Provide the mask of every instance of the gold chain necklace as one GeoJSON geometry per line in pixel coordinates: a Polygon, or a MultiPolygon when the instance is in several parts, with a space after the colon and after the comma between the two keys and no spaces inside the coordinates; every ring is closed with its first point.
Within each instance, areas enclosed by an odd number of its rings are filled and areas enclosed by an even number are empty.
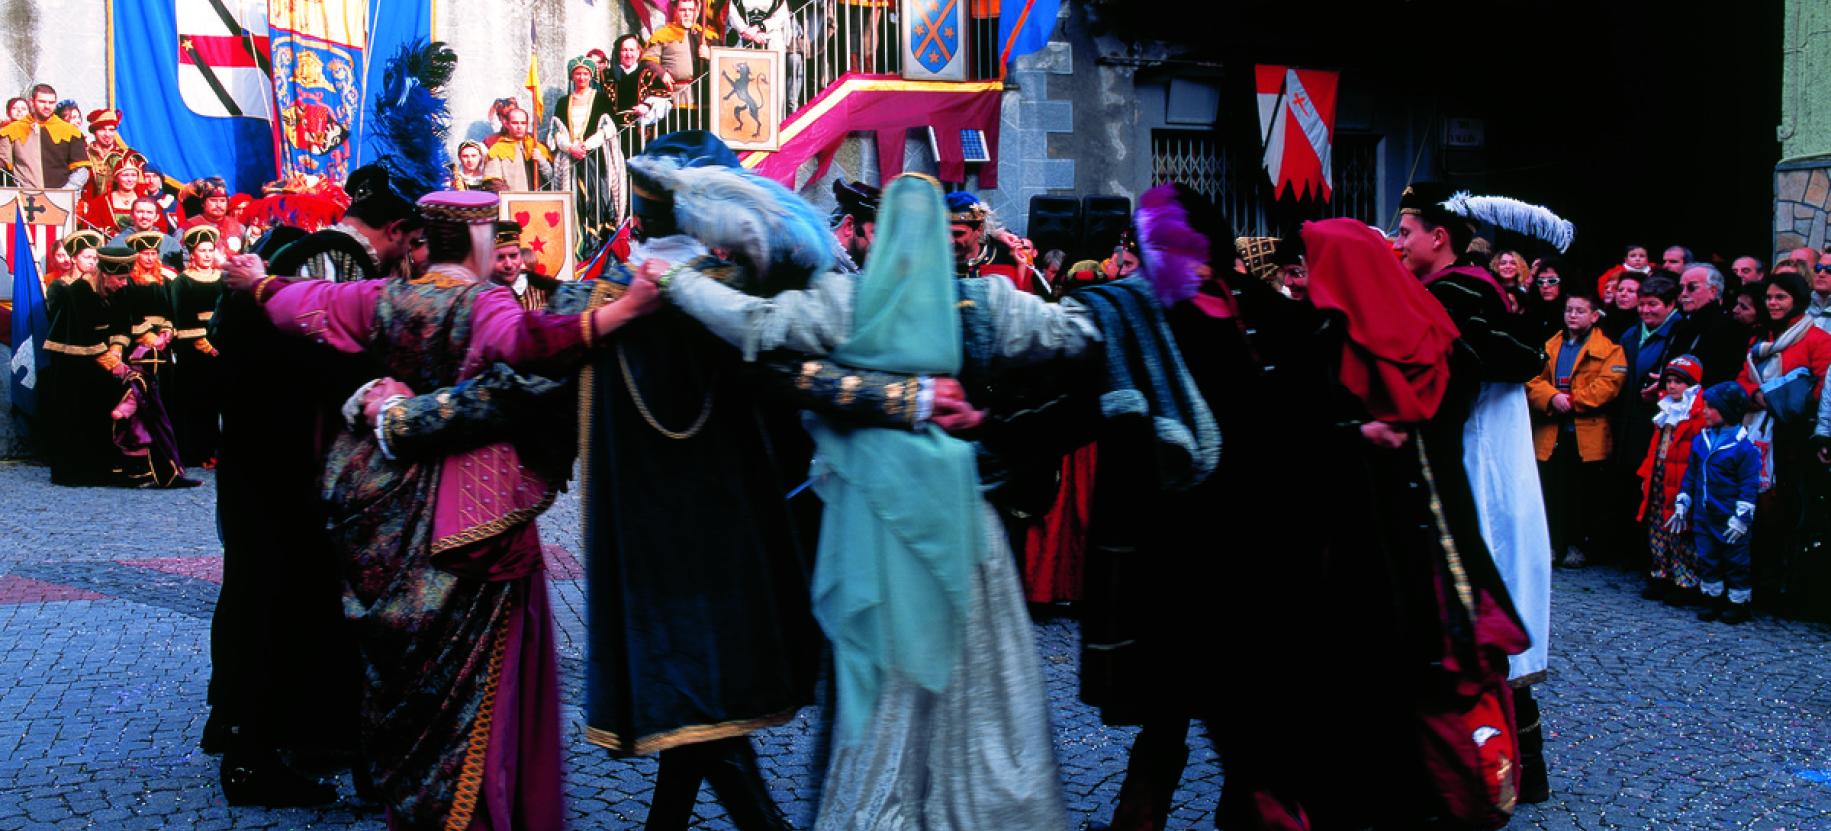
{"type": "Polygon", "coordinates": [[[629,367],[623,345],[620,342],[617,346],[617,354],[623,380],[638,412],[649,426],[667,438],[675,440],[686,440],[694,437],[703,429],[713,408],[716,374],[707,380],[707,388],[700,412],[693,424],[684,431],[672,431],[663,426],[652,414],[639,390],[629,367]]]}

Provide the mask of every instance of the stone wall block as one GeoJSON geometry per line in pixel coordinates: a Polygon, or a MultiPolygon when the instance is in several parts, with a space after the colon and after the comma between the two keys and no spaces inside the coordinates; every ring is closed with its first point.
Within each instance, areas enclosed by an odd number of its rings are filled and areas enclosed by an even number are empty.
{"type": "Polygon", "coordinates": [[[1819,168],[1811,171],[1803,199],[1805,203],[1819,209],[1827,208],[1827,203],[1831,198],[1831,177],[1825,168],[1819,168]]]}
{"type": "Polygon", "coordinates": [[[1786,202],[1797,202],[1803,200],[1811,171],[1801,170],[1780,171],[1777,175],[1778,182],[1779,200],[1786,202]]]}

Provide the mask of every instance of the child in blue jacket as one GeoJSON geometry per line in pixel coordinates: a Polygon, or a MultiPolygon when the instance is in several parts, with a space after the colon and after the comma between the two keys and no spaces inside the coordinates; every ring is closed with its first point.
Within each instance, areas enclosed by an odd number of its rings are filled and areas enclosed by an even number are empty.
{"type": "Polygon", "coordinates": [[[1698,558],[1698,579],[1706,607],[1698,616],[1700,620],[1722,620],[1733,625],[1749,619],[1750,581],[1749,532],[1755,509],[1761,464],[1759,452],[1740,425],[1748,406],[1748,396],[1738,384],[1726,381],[1704,390],[1706,428],[1693,439],[1691,453],[1667,528],[1678,532],[1691,524],[1698,558]]]}

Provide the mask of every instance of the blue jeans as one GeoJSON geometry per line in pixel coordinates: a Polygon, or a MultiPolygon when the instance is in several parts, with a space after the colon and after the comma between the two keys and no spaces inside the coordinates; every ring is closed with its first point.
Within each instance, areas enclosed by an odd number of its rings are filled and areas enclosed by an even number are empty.
{"type": "Polygon", "coordinates": [[[1749,540],[1747,534],[1735,543],[1725,542],[1709,531],[1699,528],[1694,531],[1697,556],[1699,587],[1702,594],[1712,598],[1722,596],[1727,588],[1728,598],[1731,603],[1747,603],[1751,597],[1749,540]]]}

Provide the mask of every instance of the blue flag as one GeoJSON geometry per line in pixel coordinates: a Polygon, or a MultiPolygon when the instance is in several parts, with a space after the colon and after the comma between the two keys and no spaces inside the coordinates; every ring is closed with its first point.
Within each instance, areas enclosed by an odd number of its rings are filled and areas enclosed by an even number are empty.
{"type": "Polygon", "coordinates": [[[112,3],[113,88],[117,107],[123,113],[119,136],[146,156],[162,174],[183,181],[222,175],[233,192],[254,193],[277,176],[272,57],[265,8],[243,3],[220,4],[206,0],[140,0],[112,3]]]}
{"type": "Polygon", "coordinates": [[[1056,25],[1061,0],[1005,0],[1000,11],[998,47],[1000,52],[999,63],[1001,70],[1013,59],[1040,49],[1046,45],[1056,25]]]}
{"type": "Polygon", "coordinates": [[[33,258],[28,226],[22,213],[16,208],[14,249],[17,262],[13,264],[13,305],[11,325],[13,355],[10,366],[11,400],[15,407],[29,416],[37,417],[39,411],[38,391],[46,362],[44,343],[49,331],[49,325],[42,284],[33,258]]]}

